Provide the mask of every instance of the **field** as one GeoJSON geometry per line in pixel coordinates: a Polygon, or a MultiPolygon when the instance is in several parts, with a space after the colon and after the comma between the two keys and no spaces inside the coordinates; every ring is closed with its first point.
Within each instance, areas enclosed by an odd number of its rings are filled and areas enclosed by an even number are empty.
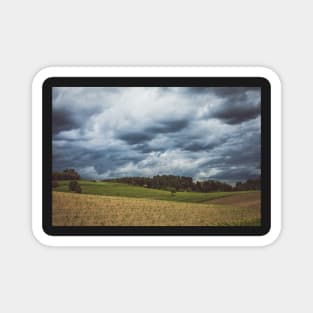
{"type": "Polygon", "coordinates": [[[260,192],[256,191],[242,192],[218,192],[212,193],[178,192],[173,196],[167,191],[146,188],[116,183],[79,181],[84,194],[68,193],[68,182],[62,181],[59,187],[53,188],[53,226],[60,226],[260,226],[260,192]]]}
{"type": "MultiPolygon", "coordinates": [[[[98,195],[113,196],[118,196],[136,198],[145,198],[157,200],[163,200],[179,202],[183,202],[202,203],[207,201],[224,197],[227,197],[231,195],[237,195],[241,193],[248,193],[246,192],[214,192],[210,193],[190,192],[177,192],[173,197],[169,191],[139,187],[131,185],[119,183],[105,182],[93,182],[82,180],[78,182],[81,186],[84,194],[98,195]]],[[[59,181],[59,187],[52,189],[58,191],[68,192],[68,181],[59,181]]]]}

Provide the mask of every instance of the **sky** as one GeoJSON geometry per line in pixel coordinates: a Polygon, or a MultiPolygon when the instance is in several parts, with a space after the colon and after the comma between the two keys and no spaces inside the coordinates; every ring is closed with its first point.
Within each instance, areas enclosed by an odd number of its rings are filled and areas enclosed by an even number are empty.
{"type": "Polygon", "coordinates": [[[53,138],[53,170],[60,171],[66,168],[75,168],[83,178],[98,179],[105,179],[129,176],[179,175],[192,177],[196,182],[210,179],[228,182],[244,181],[260,175],[260,151],[261,127],[260,112],[261,92],[260,88],[244,87],[53,87],[53,120],[52,124],[53,138]]]}

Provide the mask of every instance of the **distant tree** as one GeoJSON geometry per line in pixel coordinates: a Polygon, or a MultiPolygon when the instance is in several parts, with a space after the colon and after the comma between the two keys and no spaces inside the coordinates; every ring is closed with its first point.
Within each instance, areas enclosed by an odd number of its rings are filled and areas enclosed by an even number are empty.
{"type": "Polygon", "coordinates": [[[81,188],[78,182],[76,181],[70,181],[69,184],[69,190],[73,192],[80,193],[82,192],[81,188]]]}
{"type": "Polygon", "coordinates": [[[195,189],[196,191],[201,192],[202,190],[202,186],[200,182],[198,181],[197,181],[195,189]]]}
{"type": "MultiPolygon", "coordinates": [[[[232,191],[233,187],[226,183],[212,180],[202,181],[193,182],[192,177],[169,175],[158,175],[151,177],[124,177],[106,180],[103,181],[109,181],[113,182],[122,183],[150,188],[156,189],[167,190],[168,192],[168,188],[173,188],[177,191],[185,191],[208,192],[232,191]]],[[[251,182],[249,186],[251,187],[251,182]]]]}
{"type": "Polygon", "coordinates": [[[62,172],[53,172],[52,175],[52,180],[78,180],[80,179],[80,175],[73,169],[66,169],[62,172]]]}
{"type": "Polygon", "coordinates": [[[235,187],[234,190],[239,191],[257,190],[260,190],[261,188],[261,182],[260,178],[255,178],[257,179],[250,179],[245,182],[237,182],[235,187]]]}
{"type": "Polygon", "coordinates": [[[167,189],[171,194],[171,196],[175,196],[176,192],[176,188],[170,187],[167,188],[167,189]]]}
{"type": "Polygon", "coordinates": [[[65,179],[72,180],[78,180],[80,179],[80,175],[73,169],[66,169],[63,171],[65,178],[65,179]]]}

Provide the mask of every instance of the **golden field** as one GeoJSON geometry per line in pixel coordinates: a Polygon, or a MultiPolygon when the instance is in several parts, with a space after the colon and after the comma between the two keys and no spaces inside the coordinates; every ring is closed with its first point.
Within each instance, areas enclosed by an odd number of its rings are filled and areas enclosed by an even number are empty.
{"type": "Polygon", "coordinates": [[[244,194],[238,194],[208,201],[204,203],[178,202],[172,201],[125,197],[82,194],[54,191],[52,207],[53,226],[259,226],[261,217],[260,202],[260,193],[256,192],[244,194]]]}

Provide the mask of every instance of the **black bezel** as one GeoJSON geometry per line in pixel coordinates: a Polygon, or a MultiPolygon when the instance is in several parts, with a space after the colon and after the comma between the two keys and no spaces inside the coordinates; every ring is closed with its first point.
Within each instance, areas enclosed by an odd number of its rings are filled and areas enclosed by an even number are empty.
{"type": "Polygon", "coordinates": [[[269,81],[261,77],[52,77],[45,80],[42,87],[43,125],[43,149],[42,188],[43,196],[42,211],[42,226],[45,233],[49,235],[69,235],[73,236],[90,235],[112,235],[116,236],[135,235],[176,235],[191,235],[246,236],[262,236],[269,232],[271,224],[271,158],[270,149],[271,133],[270,124],[271,118],[270,114],[271,102],[271,90],[269,81]],[[261,87],[261,226],[231,226],[174,226],[176,227],[160,226],[139,227],[117,226],[112,227],[94,226],[52,226],[52,189],[51,185],[52,163],[52,87],[143,87],[147,86],[154,87],[252,87],[261,87]]]}

